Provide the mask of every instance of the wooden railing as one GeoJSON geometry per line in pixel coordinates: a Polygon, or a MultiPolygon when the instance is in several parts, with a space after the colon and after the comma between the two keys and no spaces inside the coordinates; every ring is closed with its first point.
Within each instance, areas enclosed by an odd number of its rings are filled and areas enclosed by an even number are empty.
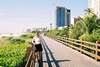
{"type": "Polygon", "coordinates": [[[25,67],[31,67],[31,63],[32,51],[31,51],[26,64],[25,67]]]}
{"type": "Polygon", "coordinates": [[[29,47],[27,50],[28,55],[26,56],[28,56],[27,61],[25,67],[35,67],[35,51],[32,50],[32,47],[29,47]]]}
{"type": "Polygon", "coordinates": [[[88,56],[93,58],[97,60],[100,60],[100,44],[93,43],[84,41],[76,40],[77,39],[72,39],[64,37],[51,37],[53,38],[59,42],[63,43],[63,44],[67,45],[67,46],[79,51],[80,52],[86,55],[88,55],[88,56]]]}

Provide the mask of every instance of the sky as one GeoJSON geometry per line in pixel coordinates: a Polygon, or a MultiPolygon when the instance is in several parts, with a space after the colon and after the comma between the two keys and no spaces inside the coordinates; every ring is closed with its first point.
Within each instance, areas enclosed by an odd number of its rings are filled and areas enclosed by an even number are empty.
{"type": "Polygon", "coordinates": [[[57,6],[61,6],[65,7],[69,9],[71,9],[71,18],[79,16],[84,15],[84,10],[87,9],[88,0],[0,0],[0,33],[20,33],[24,31],[29,28],[40,27],[49,27],[51,22],[54,26],[55,25],[56,19],[55,20],[56,16],[55,11],[57,6]]]}

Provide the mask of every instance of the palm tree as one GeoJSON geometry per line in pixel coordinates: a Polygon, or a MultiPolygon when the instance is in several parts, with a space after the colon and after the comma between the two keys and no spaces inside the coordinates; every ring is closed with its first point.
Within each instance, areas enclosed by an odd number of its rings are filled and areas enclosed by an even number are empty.
{"type": "Polygon", "coordinates": [[[88,13],[86,13],[86,17],[85,15],[84,17],[81,21],[83,22],[79,23],[82,25],[82,29],[83,28],[85,33],[90,34],[94,31],[93,30],[97,28],[96,23],[99,22],[97,17],[93,12],[91,9],[84,10],[88,13]]]}
{"type": "Polygon", "coordinates": [[[94,13],[93,9],[89,8],[85,10],[85,11],[87,15],[94,14],[94,13]]]}
{"type": "Polygon", "coordinates": [[[86,15],[84,17],[81,21],[83,22],[79,23],[82,25],[82,29],[84,30],[84,33],[81,37],[80,35],[80,39],[85,39],[85,40],[94,42],[99,39],[100,39],[100,35],[99,37],[100,33],[99,34],[100,30],[100,19],[98,19],[98,17],[93,13],[94,12],[90,10],[92,9],[86,9],[88,10],[84,10],[86,11],[86,15]]]}

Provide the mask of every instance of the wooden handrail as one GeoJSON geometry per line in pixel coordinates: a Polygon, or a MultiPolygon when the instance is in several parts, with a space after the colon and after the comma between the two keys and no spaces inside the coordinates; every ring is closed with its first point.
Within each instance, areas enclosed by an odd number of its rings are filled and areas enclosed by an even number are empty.
{"type": "Polygon", "coordinates": [[[31,51],[26,64],[25,67],[29,67],[32,55],[32,51],[31,51]]]}

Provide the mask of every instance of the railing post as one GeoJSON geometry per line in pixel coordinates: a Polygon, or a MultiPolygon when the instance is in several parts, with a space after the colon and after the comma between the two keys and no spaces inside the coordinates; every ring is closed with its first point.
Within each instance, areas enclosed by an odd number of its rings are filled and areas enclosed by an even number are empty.
{"type": "Polygon", "coordinates": [[[97,57],[98,53],[97,48],[98,50],[98,46],[96,42],[96,46],[95,55],[95,59],[98,60],[97,57]]]}
{"type": "Polygon", "coordinates": [[[68,39],[69,38],[66,38],[67,46],[69,46],[68,39]]]}
{"type": "Polygon", "coordinates": [[[81,49],[83,49],[82,44],[83,46],[83,40],[81,40],[80,51],[80,53],[82,53],[81,49]]]}
{"type": "Polygon", "coordinates": [[[96,51],[95,56],[96,54],[95,59],[98,60],[97,55],[98,57],[98,44],[100,44],[100,41],[96,41],[96,49],[95,53],[96,51]]]}

